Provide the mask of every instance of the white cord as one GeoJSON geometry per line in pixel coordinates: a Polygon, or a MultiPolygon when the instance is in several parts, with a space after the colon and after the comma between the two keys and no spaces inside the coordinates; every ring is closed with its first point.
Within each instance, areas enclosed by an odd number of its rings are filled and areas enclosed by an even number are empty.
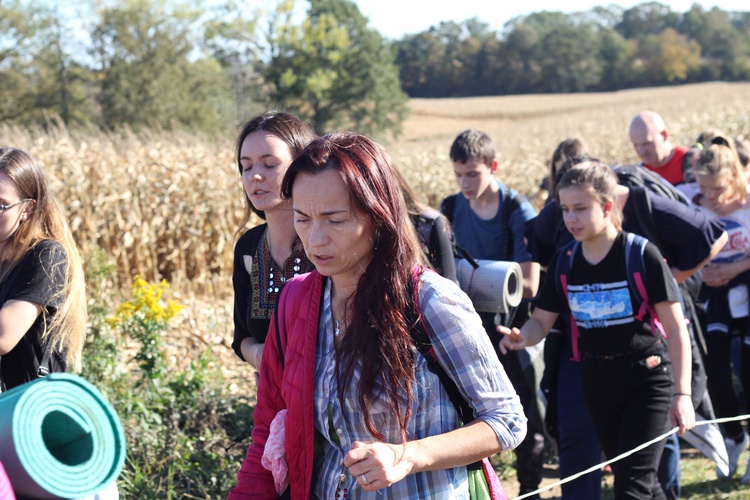
{"type": "MultiPolygon", "coordinates": [[[[540,493],[551,489],[559,485],[565,484],[591,472],[598,470],[607,465],[611,464],[629,456],[645,448],[662,440],[678,431],[679,427],[674,427],[673,429],[639,446],[612,459],[593,466],[585,470],[554,483],[514,498],[513,500],[520,500],[540,493]]],[[[745,420],[750,418],[750,414],[740,416],[721,418],[710,420],[704,420],[696,422],[696,426],[704,425],[714,423],[718,424],[732,421],[745,420]]]]}

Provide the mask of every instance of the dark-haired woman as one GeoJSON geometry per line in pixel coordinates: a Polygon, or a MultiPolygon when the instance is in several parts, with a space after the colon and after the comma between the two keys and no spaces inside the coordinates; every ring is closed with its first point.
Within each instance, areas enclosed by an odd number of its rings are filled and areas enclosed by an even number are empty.
{"type": "Polygon", "coordinates": [[[454,283],[420,267],[422,254],[405,208],[398,182],[378,145],[358,134],[335,134],[314,140],[293,162],[284,179],[282,193],[293,200],[296,229],[316,270],[290,281],[283,290],[264,354],[252,442],[230,498],[276,499],[285,487],[285,478],[266,470],[263,457],[285,454],[290,498],[406,499],[469,498],[467,464],[518,445],[525,435],[526,422],[521,405],[467,296],[454,283]],[[428,333],[439,362],[472,408],[476,420],[460,427],[457,413],[437,375],[428,369],[426,359],[415,348],[409,318],[418,316],[428,333]],[[285,418],[281,442],[274,430],[278,418],[285,418]]]}
{"type": "Polygon", "coordinates": [[[235,245],[233,278],[234,294],[234,338],[232,346],[237,355],[257,370],[260,366],[263,348],[271,317],[279,292],[288,279],[309,271],[312,267],[294,230],[291,202],[280,197],[281,181],[294,156],[316,136],[307,124],[295,116],[287,113],[271,111],[253,118],[244,125],[236,141],[237,166],[241,175],[247,204],[244,218],[240,225],[240,231],[245,228],[253,212],[266,221],[242,234],[235,245]]]}

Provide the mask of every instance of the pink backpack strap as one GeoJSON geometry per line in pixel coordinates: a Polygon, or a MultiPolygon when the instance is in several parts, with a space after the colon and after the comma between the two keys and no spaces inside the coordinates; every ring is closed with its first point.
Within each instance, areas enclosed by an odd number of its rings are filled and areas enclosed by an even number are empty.
{"type": "Polygon", "coordinates": [[[657,332],[660,332],[663,338],[666,338],[666,333],[662,324],[659,319],[655,309],[650,303],[648,297],[648,293],[644,283],[640,272],[637,271],[633,273],[633,277],[637,290],[641,297],[641,304],[638,312],[635,318],[641,322],[647,312],[649,314],[652,334],[657,336],[657,332]]]}
{"type": "MultiPolygon", "coordinates": [[[[581,359],[578,344],[580,334],[576,322],[571,309],[570,314],[570,322],[572,345],[573,356],[570,360],[574,361],[580,361],[581,359]]],[[[570,303],[567,285],[567,275],[563,274],[560,274],[561,287],[568,303],[570,310],[570,303]]]]}

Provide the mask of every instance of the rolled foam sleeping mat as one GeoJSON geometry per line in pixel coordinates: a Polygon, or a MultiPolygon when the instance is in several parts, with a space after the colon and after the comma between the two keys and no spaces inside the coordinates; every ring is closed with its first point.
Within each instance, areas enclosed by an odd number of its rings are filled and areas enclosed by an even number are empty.
{"type": "Polygon", "coordinates": [[[124,431],[117,413],[99,390],[81,377],[64,373],[52,373],[45,377],[14,388],[0,395],[0,459],[16,495],[42,499],[77,498],[95,494],[116,480],[122,470],[126,452],[124,431]]]}
{"type": "Polygon", "coordinates": [[[507,313],[510,308],[518,306],[522,298],[523,290],[523,282],[522,273],[519,263],[507,261],[479,260],[474,261],[479,265],[475,268],[467,259],[455,259],[457,275],[460,288],[468,295],[477,311],[482,312],[507,313]]]}

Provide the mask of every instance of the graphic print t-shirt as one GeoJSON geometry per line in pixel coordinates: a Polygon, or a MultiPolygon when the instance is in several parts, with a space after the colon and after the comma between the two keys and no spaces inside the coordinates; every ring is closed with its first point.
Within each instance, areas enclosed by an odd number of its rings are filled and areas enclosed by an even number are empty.
{"type": "MultiPolygon", "coordinates": [[[[717,216],[724,224],[729,240],[716,256],[710,263],[729,263],[744,259],[750,254],[750,203],[746,203],[744,206],[727,215],[717,216]]],[[[750,315],[748,285],[742,284],[730,289],[727,294],[731,314],[733,318],[742,318],[750,315]]],[[[699,210],[711,216],[716,216],[712,211],[699,205],[699,210]]],[[[750,186],[748,192],[748,200],[750,200],[750,186]]]]}
{"type": "MultiPolygon", "coordinates": [[[[625,233],[620,232],[606,258],[594,265],[589,264],[584,257],[579,244],[567,280],[567,287],[571,311],[580,332],[579,348],[582,353],[601,355],[606,355],[646,349],[658,338],[651,333],[648,314],[639,322],[635,317],[638,313],[639,302],[636,295],[630,290],[625,265],[625,233]]],[[[645,250],[644,259],[646,275],[643,279],[651,304],[667,301],[676,302],[680,299],[677,285],[668,267],[654,245],[648,242],[645,250]]],[[[558,293],[560,278],[556,270],[557,256],[552,259],[544,285],[537,300],[537,307],[549,311],[561,313],[570,308],[563,294],[558,293]]],[[[567,252],[568,246],[560,251],[567,252]]]]}

